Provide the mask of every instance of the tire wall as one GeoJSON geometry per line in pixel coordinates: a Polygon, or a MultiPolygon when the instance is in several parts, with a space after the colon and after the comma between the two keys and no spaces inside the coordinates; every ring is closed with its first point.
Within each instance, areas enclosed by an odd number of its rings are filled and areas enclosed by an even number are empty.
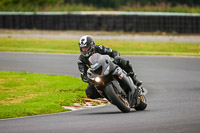
{"type": "Polygon", "coordinates": [[[0,29],[29,29],[52,30],[76,30],[107,31],[114,31],[137,32],[153,32],[157,31],[164,32],[190,33],[200,33],[200,16],[184,16],[156,15],[99,15],[91,14],[93,15],[70,14],[59,14],[55,15],[35,14],[0,14],[0,29]]]}

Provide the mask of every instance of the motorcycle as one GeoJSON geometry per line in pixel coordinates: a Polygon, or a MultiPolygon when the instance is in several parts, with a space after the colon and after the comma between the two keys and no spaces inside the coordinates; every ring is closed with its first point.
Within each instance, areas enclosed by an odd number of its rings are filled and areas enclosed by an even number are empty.
{"type": "Polygon", "coordinates": [[[94,86],[97,90],[100,95],[104,97],[111,103],[116,106],[120,110],[125,113],[126,113],[130,112],[131,108],[133,108],[138,111],[141,110],[145,110],[147,106],[146,99],[144,95],[144,91],[143,87],[139,87],[135,86],[130,76],[128,76],[126,72],[123,70],[117,65],[113,63],[114,59],[113,59],[107,55],[103,55],[96,53],[89,57],[90,67],[87,71],[87,76],[89,80],[94,86]]]}

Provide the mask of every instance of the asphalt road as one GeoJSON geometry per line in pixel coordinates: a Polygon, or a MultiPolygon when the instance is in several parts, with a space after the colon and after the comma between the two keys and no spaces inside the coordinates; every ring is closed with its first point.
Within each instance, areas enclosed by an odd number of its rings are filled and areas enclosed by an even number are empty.
{"type": "MultiPolygon", "coordinates": [[[[111,105],[103,107],[85,110],[81,110],[73,112],[68,112],[46,115],[3,120],[0,120],[0,133],[58,133],[135,133],[146,133],[144,132],[153,133],[200,133],[200,58],[192,57],[177,57],[145,56],[122,56],[131,60],[139,79],[144,80],[144,86],[148,91],[147,95],[148,105],[147,109],[144,111],[137,112],[133,110],[129,113],[121,113],[115,106],[111,105]]],[[[76,62],[78,55],[35,54],[29,53],[0,53],[0,70],[26,72],[39,73],[71,75],[74,76],[79,76],[76,62]]]]}
{"type": "Polygon", "coordinates": [[[5,37],[24,38],[35,38],[54,39],[74,39],[79,40],[81,36],[89,34],[95,37],[96,40],[120,40],[144,42],[181,42],[185,43],[188,42],[195,43],[199,43],[200,37],[200,35],[196,34],[190,35],[161,35],[135,34],[126,33],[112,32],[106,32],[100,31],[102,32],[94,31],[70,31],[55,31],[35,30],[1,30],[0,28],[0,37],[5,37]]]}

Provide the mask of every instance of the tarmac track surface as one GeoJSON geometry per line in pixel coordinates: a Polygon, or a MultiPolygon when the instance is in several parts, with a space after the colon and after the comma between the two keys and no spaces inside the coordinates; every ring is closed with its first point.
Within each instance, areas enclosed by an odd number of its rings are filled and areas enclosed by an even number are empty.
{"type": "MultiPolygon", "coordinates": [[[[134,65],[134,69],[138,76],[138,78],[144,81],[144,86],[148,91],[147,95],[148,105],[147,109],[144,111],[137,111],[133,110],[129,113],[121,113],[115,106],[111,105],[98,108],[53,114],[4,120],[0,120],[0,133],[8,133],[12,132],[19,133],[36,133],[40,132],[45,133],[52,133],[56,132],[61,133],[119,133],[130,133],[137,132],[142,133],[146,132],[151,133],[200,133],[200,75],[200,58],[194,57],[178,57],[156,56],[122,56],[130,61],[134,65]]],[[[25,72],[64,75],[69,75],[79,77],[76,61],[79,55],[59,54],[45,54],[23,53],[8,53],[0,52],[0,70],[9,71],[25,72]]]]}

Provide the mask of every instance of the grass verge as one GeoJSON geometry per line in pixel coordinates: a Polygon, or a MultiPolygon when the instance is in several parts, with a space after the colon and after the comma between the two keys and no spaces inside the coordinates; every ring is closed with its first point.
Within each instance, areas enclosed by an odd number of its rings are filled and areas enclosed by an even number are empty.
{"type": "Polygon", "coordinates": [[[84,91],[87,85],[81,81],[81,79],[73,77],[67,76],[46,75],[42,74],[19,73],[17,72],[8,72],[0,71],[0,119],[7,118],[11,118],[24,116],[28,116],[42,114],[46,114],[67,111],[61,106],[67,105],[71,105],[76,102],[80,103],[82,98],[86,96],[84,91]]]}
{"type": "MultiPolygon", "coordinates": [[[[198,43],[194,43],[168,42],[140,42],[130,41],[108,40],[96,40],[96,44],[100,45],[104,45],[109,47],[120,52],[121,54],[136,55],[167,55],[186,56],[199,56],[199,47],[198,43]]],[[[7,37],[5,38],[0,38],[0,51],[22,52],[31,52],[62,53],[66,53],[79,54],[78,40],[72,40],[44,39],[33,39],[15,38],[7,37]]]]}

